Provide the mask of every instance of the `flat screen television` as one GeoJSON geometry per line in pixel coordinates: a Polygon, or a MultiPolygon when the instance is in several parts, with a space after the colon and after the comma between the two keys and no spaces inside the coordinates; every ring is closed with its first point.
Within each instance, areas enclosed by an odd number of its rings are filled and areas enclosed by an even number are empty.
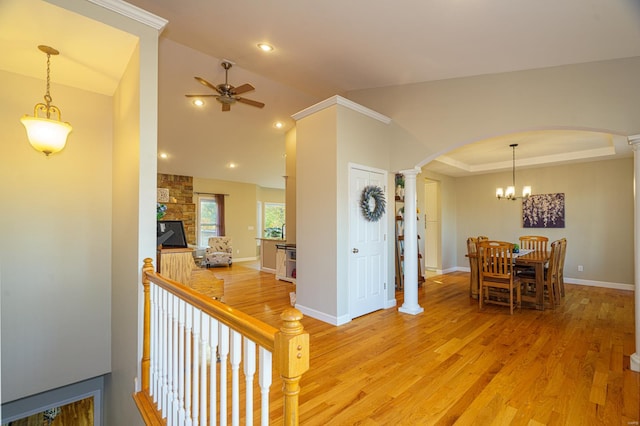
{"type": "Polygon", "coordinates": [[[159,220],[157,223],[157,244],[158,246],[162,245],[163,248],[187,248],[187,242],[183,222],[179,220],[159,220]]]}

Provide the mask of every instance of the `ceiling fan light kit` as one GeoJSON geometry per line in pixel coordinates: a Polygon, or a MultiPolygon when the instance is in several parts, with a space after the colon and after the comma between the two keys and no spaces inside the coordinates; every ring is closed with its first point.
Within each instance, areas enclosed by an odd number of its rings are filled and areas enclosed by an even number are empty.
{"type": "Polygon", "coordinates": [[[507,187],[505,192],[502,187],[496,188],[496,198],[500,200],[501,199],[511,200],[522,199],[527,199],[531,195],[532,191],[531,186],[523,186],[522,197],[517,197],[515,194],[515,149],[519,144],[511,144],[510,146],[513,152],[512,163],[512,185],[507,187]]]}
{"type": "Polygon", "coordinates": [[[238,96],[239,95],[256,89],[251,84],[247,83],[241,85],[236,88],[228,83],[228,70],[233,67],[233,63],[225,60],[221,64],[225,71],[225,83],[216,85],[214,85],[208,81],[200,77],[193,77],[200,83],[216,92],[218,94],[187,94],[186,97],[198,98],[207,97],[215,97],[222,105],[222,112],[230,111],[232,105],[238,102],[259,108],[263,108],[265,105],[264,103],[238,96]]]}

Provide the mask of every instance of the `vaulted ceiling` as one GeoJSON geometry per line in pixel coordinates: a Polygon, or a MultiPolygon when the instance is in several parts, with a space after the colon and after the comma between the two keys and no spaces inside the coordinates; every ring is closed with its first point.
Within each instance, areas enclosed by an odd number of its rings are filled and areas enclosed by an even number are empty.
{"type": "MultiPolygon", "coordinates": [[[[536,1],[488,0],[464,2],[446,0],[350,1],[329,0],[310,2],[287,0],[276,2],[201,0],[130,0],[135,5],[168,20],[160,42],[159,149],[170,157],[159,161],[159,170],[164,172],[255,183],[266,187],[284,187],[284,133],[294,125],[291,114],[336,94],[346,95],[355,90],[470,76],[640,56],[640,3],[636,0],[592,0],[536,1]],[[215,84],[224,82],[223,58],[236,63],[229,73],[229,83],[235,86],[249,82],[256,88],[242,96],[266,103],[263,109],[236,103],[228,113],[211,97],[203,107],[197,110],[183,94],[209,91],[192,77],[200,76],[215,84]],[[275,46],[273,52],[263,52],[256,47],[261,41],[275,46]],[[276,120],[284,124],[282,128],[273,127],[276,120]]],[[[37,44],[50,44],[62,52],[53,62],[53,82],[110,94],[136,42],[126,34],[66,12],[43,0],[3,0],[0,4],[0,69],[43,78],[43,54],[36,49],[37,44]],[[84,36],[67,30],[76,27],[84,36]]],[[[575,156],[601,156],[608,146],[628,155],[618,138],[606,134],[519,134],[518,158],[533,165],[570,152],[575,156]],[[575,154],[575,136],[588,140],[575,154]]],[[[491,140],[479,152],[477,143],[453,151],[428,167],[457,176],[508,167],[512,157],[506,140],[491,140]],[[486,162],[478,152],[493,153],[486,162]]]]}

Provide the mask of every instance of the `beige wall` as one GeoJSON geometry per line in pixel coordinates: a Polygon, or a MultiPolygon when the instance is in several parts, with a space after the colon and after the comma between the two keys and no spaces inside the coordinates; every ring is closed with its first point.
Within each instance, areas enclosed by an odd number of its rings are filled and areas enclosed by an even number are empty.
{"type": "Polygon", "coordinates": [[[634,284],[633,243],[634,230],[633,207],[633,158],[603,161],[533,169],[517,169],[516,183],[532,185],[534,194],[565,193],[566,227],[558,229],[522,228],[522,202],[495,199],[495,187],[503,185],[511,179],[510,173],[487,174],[474,177],[456,179],[455,194],[457,201],[457,266],[469,266],[464,256],[466,252],[466,240],[468,236],[486,235],[493,239],[517,242],[520,235],[545,235],[550,241],[564,237],[568,240],[565,277],[590,282],[600,282],[620,284],[634,284]],[[584,265],[584,272],[577,272],[577,265],[584,265]]]}
{"type": "Polygon", "coordinates": [[[296,153],[297,198],[296,203],[297,241],[297,277],[296,282],[297,304],[309,309],[333,318],[338,317],[337,298],[337,267],[336,263],[337,233],[337,202],[336,195],[338,190],[337,169],[337,113],[335,106],[298,121],[296,125],[297,138],[296,153]]]}
{"type": "Polygon", "coordinates": [[[2,397],[5,402],[107,373],[111,370],[111,293],[112,129],[113,117],[110,97],[52,84],[51,91],[65,118],[74,126],[65,150],[48,158],[31,148],[19,118],[25,114],[33,115],[33,106],[42,99],[44,81],[0,71],[0,128],[3,152],[0,156],[0,186],[3,196],[0,226],[0,279],[2,295],[1,319],[2,331],[2,397]]]}
{"type": "MultiPolygon", "coordinates": [[[[297,121],[296,167],[297,181],[297,285],[297,306],[307,314],[331,323],[341,324],[350,320],[349,312],[348,254],[349,250],[349,165],[354,164],[385,170],[389,168],[388,128],[386,124],[341,105],[335,104],[297,121]]],[[[388,238],[389,265],[387,273],[388,293],[387,298],[393,300],[393,238],[388,238]]],[[[388,215],[388,227],[393,219],[388,215]]],[[[393,182],[393,176],[389,176],[389,182],[393,182]]]]}
{"type": "Polygon", "coordinates": [[[227,194],[225,198],[225,225],[226,235],[232,238],[234,260],[241,259],[255,259],[257,255],[256,251],[258,234],[257,223],[257,202],[276,202],[281,203],[285,202],[285,191],[281,189],[267,188],[260,187],[254,184],[234,182],[194,177],[193,182],[194,193],[204,193],[227,194]]]}
{"type": "Polygon", "coordinates": [[[297,236],[296,229],[297,225],[296,218],[297,214],[296,207],[296,190],[297,186],[296,169],[296,127],[287,132],[285,136],[286,158],[286,181],[285,185],[286,201],[286,222],[287,226],[286,233],[286,239],[288,243],[296,243],[297,236]]]}

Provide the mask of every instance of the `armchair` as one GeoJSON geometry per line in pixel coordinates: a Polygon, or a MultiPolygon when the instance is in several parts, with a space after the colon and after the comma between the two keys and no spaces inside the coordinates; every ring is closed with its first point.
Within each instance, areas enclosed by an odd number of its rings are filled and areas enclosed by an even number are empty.
{"type": "Polygon", "coordinates": [[[209,267],[216,266],[230,266],[232,263],[232,244],[231,237],[210,237],[208,241],[209,247],[206,248],[203,266],[209,267]]]}

